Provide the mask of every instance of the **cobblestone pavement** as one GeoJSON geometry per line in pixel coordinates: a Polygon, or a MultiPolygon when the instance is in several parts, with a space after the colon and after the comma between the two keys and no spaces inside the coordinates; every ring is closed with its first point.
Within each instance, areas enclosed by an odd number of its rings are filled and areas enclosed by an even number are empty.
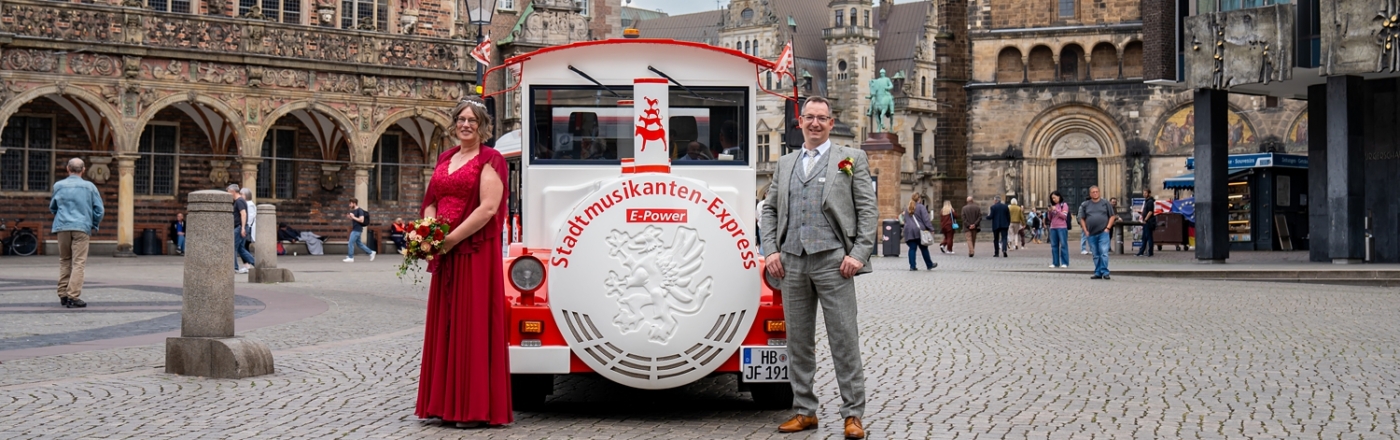
{"type": "MultiPolygon", "coordinates": [[[[1064,439],[1075,438],[1400,438],[1400,298],[1395,289],[1121,277],[1095,282],[1080,274],[1002,272],[998,269],[1044,267],[1045,252],[1033,247],[1004,259],[938,255],[939,270],[909,272],[905,258],[876,258],[876,273],[859,278],[863,350],[870,393],[866,421],[872,438],[1064,439]]],[[[543,412],[519,412],[514,426],[481,430],[447,428],[413,418],[425,291],[394,279],[390,262],[344,264],[325,259],[287,259],[299,282],[269,288],[317,297],[332,304],[323,315],[248,333],[274,347],[276,374],[247,380],[212,380],[163,374],[160,346],[105,350],[0,363],[0,438],[799,438],[839,438],[839,398],[824,344],[819,343],[820,430],[789,436],[774,431],[789,412],[757,410],[730,378],[711,378],[679,389],[656,392],[634,391],[592,376],[561,378],[543,412]]],[[[114,284],[134,284],[143,279],[179,280],[179,267],[150,258],[137,262],[97,261],[88,278],[114,284]]],[[[44,260],[0,260],[0,280],[33,279],[44,260]]]]}

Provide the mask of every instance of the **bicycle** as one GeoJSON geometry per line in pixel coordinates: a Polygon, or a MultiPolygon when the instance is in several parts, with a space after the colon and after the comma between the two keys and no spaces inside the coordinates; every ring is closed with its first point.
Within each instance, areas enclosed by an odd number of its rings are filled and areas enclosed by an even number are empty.
{"type": "MultiPolygon", "coordinates": [[[[37,252],[39,244],[38,238],[31,228],[27,227],[20,227],[19,224],[24,219],[18,219],[14,221],[15,226],[8,236],[0,240],[0,253],[7,255],[29,256],[33,255],[37,252]]],[[[0,232],[7,229],[4,219],[0,219],[0,232]]]]}

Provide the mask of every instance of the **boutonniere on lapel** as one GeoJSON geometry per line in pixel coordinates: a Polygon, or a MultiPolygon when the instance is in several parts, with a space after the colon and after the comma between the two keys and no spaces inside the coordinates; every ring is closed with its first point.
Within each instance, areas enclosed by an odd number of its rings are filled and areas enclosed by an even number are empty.
{"type": "Polygon", "coordinates": [[[838,169],[843,172],[849,176],[853,176],[853,164],[854,166],[853,158],[847,157],[838,163],[838,169]]]}

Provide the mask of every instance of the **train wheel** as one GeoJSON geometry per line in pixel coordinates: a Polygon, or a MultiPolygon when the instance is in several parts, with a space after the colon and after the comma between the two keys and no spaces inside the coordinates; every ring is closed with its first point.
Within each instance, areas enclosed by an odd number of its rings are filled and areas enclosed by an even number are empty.
{"type": "Polygon", "coordinates": [[[514,409],[522,411],[537,411],[543,407],[546,397],[553,393],[554,375],[546,374],[511,374],[512,400],[514,409]]]}
{"type": "Polygon", "coordinates": [[[757,383],[747,385],[755,403],[762,408],[767,409],[788,409],[792,407],[793,397],[793,391],[790,383],[757,383]]]}

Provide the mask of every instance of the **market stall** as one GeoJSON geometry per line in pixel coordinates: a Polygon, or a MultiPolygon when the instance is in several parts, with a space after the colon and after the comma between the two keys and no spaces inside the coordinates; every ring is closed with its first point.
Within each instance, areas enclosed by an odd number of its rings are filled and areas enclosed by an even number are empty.
{"type": "MultiPolygon", "coordinates": [[[[1229,155],[1227,168],[1229,182],[1227,187],[1229,234],[1232,250],[1290,250],[1307,248],[1306,233],[1308,225],[1307,208],[1307,156],[1276,153],[1229,155]]],[[[1177,200],[1195,187],[1194,172],[1164,179],[1164,188],[1175,191],[1177,200]]],[[[1194,169],[1194,158],[1187,158],[1187,169],[1194,169]]]]}

